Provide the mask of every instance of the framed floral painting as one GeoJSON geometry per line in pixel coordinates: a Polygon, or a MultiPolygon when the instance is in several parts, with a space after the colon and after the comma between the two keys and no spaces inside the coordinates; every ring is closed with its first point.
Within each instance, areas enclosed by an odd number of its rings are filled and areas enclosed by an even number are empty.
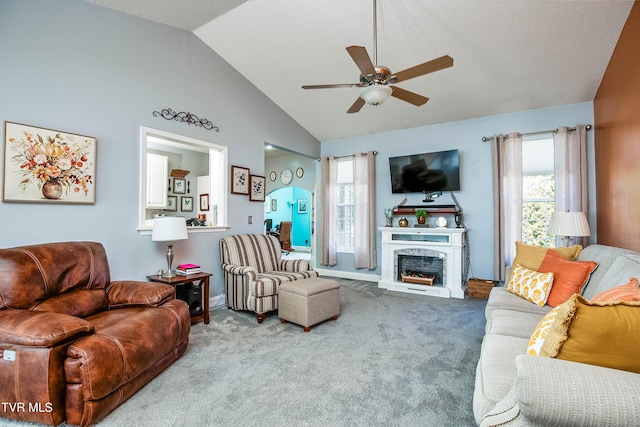
{"type": "Polygon", "coordinates": [[[191,212],[194,210],[193,207],[193,197],[187,196],[181,196],[181,211],[186,212],[191,212]]]}
{"type": "Polygon", "coordinates": [[[177,211],[177,196],[167,196],[166,208],[164,209],[167,211],[177,211]]]}
{"type": "Polygon", "coordinates": [[[231,168],[231,194],[242,194],[246,195],[249,194],[249,176],[250,170],[246,168],[232,165],[231,168]]]}
{"type": "Polygon", "coordinates": [[[250,175],[250,188],[249,201],[258,201],[265,202],[265,195],[266,179],[264,176],[250,175]]]}
{"type": "Polygon", "coordinates": [[[4,126],[4,156],[3,191],[2,200],[9,202],[34,202],[95,204],[96,198],[95,184],[97,140],[93,137],[5,121],[4,126]]]}

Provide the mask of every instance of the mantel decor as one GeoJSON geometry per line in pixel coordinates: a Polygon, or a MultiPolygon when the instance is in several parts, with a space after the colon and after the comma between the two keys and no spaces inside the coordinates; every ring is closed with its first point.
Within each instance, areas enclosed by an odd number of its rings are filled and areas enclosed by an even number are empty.
{"type": "Polygon", "coordinates": [[[219,127],[214,126],[212,122],[205,118],[200,119],[198,116],[189,112],[176,112],[170,108],[165,108],[161,112],[155,111],[151,114],[155,117],[159,116],[167,120],[174,120],[191,125],[192,124],[196,126],[202,127],[208,130],[214,130],[219,133],[219,127]]]}
{"type": "Polygon", "coordinates": [[[95,204],[96,144],[97,138],[5,121],[3,189],[2,201],[15,202],[39,202],[85,204],[95,204]]]}

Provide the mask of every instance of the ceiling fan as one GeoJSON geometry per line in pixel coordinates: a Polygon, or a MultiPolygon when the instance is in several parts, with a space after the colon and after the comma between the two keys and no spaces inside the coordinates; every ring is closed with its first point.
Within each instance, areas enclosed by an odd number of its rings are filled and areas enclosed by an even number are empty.
{"type": "Polygon", "coordinates": [[[361,72],[359,83],[343,84],[308,85],[302,86],[303,89],[322,89],[352,87],[361,87],[360,95],[346,113],[357,113],[365,104],[380,105],[390,96],[394,97],[417,106],[423,105],[430,99],[423,96],[392,85],[401,82],[430,73],[453,66],[453,59],[447,55],[437,58],[393,74],[387,66],[374,65],[377,61],[377,37],[376,0],[373,0],[373,62],[370,58],[364,46],[350,46],[345,48],[361,72]]]}

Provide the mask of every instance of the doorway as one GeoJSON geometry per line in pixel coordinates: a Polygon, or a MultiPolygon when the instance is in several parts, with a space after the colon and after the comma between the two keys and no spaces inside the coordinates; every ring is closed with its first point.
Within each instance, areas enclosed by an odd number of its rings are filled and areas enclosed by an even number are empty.
{"type": "Polygon", "coordinates": [[[279,231],[280,225],[283,221],[291,221],[292,225],[291,230],[291,246],[295,252],[310,253],[311,249],[311,234],[312,216],[311,211],[312,197],[312,193],[304,188],[296,187],[283,187],[268,193],[265,203],[265,218],[268,231],[279,231]]]}

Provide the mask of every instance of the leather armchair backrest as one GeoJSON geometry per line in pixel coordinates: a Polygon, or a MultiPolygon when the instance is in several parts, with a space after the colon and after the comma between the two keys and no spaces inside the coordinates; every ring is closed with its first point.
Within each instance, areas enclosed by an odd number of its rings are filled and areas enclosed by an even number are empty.
{"type": "Polygon", "coordinates": [[[281,252],[280,244],[274,236],[259,234],[242,234],[230,236],[220,239],[220,247],[221,263],[242,266],[250,266],[254,267],[261,273],[268,271],[277,271],[281,252]]]}
{"type": "Polygon", "coordinates": [[[101,243],[91,242],[61,242],[11,248],[0,249],[0,309],[25,309],[61,312],[83,317],[104,309],[108,306],[105,289],[111,280],[106,253],[101,243]]]}

